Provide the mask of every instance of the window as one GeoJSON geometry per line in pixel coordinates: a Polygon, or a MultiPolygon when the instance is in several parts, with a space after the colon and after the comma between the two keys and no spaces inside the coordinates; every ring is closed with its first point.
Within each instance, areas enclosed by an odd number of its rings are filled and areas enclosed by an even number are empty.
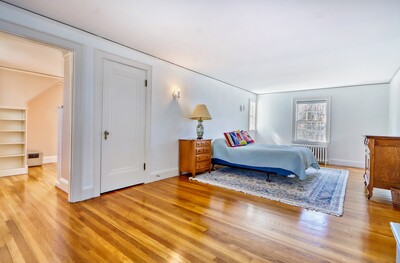
{"type": "Polygon", "coordinates": [[[250,99],[249,102],[249,131],[253,131],[256,130],[256,102],[250,99]]]}
{"type": "Polygon", "coordinates": [[[330,127],[329,123],[330,117],[330,98],[319,98],[317,99],[294,99],[293,120],[293,138],[295,142],[305,142],[324,143],[328,143],[330,138],[330,127]]]}

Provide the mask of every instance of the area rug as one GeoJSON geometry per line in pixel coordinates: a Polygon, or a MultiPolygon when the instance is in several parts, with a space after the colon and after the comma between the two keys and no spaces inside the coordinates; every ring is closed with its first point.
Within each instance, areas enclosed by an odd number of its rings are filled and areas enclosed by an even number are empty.
{"type": "Polygon", "coordinates": [[[308,178],[302,181],[297,178],[299,177],[291,178],[285,176],[271,175],[271,182],[266,181],[266,173],[251,170],[227,167],[223,167],[209,173],[199,174],[195,178],[191,177],[190,179],[200,182],[225,188],[277,201],[288,204],[337,216],[342,216],[348,175],[348,171],[336,169],[322,168],[318,170],[310,168],[306,171],[308,178]]]}

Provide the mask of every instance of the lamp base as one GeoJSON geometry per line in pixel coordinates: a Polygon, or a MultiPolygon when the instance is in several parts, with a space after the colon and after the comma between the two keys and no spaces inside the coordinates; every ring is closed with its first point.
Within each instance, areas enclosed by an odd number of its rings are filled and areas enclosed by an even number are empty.
{"type": "Polygon", "coordinates": [[[198,120],[198,124],[196,128],[197,138],[199,140],[203,139],[204,129],[203,125],[202,124],[202,120],[198,120]]]}

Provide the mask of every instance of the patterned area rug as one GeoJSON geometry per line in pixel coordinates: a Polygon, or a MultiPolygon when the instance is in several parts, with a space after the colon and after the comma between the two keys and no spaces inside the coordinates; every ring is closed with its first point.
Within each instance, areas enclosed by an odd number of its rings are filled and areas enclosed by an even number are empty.
{"type": "Polygon", "coordinates": [[[221,187],[289,204],[337,216],[342,216],[346,187],[348,176],[348,171],[344,170],[323,168],[317,170],[310,168],[306,171],[308,178],[302,181],[297,178],[299,177],[291,178],[283,176],[271,175],[271,182],[266,181],[266,173],[244,169],[227,167],[223,167],[209,173],[201,174],[191,179],[196,181],[221,187]]]}

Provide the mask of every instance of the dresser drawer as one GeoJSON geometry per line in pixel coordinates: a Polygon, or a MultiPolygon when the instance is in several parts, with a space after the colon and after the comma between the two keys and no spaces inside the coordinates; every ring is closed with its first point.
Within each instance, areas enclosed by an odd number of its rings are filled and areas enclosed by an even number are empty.
{"type": "Polygon", "coordinates": [[[200,147],[201,148],[196,148],[195,151],[196,151],[196,155],[203,154],[204,152],[204,148],[200,147]]]}
{"type": "Polygon", "coordinates": [[[209,153],[211,152],[211,148],[209,144],[208,146],[200,147],[196,147],[196,155],[205,153],[209,153]]]}
{"type": "Polygon", "coordinates": [[[211,141],[202,141],[201,144],[201,146],[206,147],[212,146],[211,145],[211,141]]]}
{"type": "Polygon", "coordinates": [[[203,162],[196,163],[196,170],[208,170],[210,167],[210,163],[207,161],[203,162]]]}
{"type": "Polygon", "coordinates": [[[199,154],[201,155],[197,155],[196,158],[196,162],[201,162],[207,160],[208,160],[210,159],[210,155],[208,154],[199,154]]]}
{"type": "Polygon", "coordinates": [[[196,141],[195,144],[196,147],[202,147],[203,143],[203,141],[196,141]]]}

